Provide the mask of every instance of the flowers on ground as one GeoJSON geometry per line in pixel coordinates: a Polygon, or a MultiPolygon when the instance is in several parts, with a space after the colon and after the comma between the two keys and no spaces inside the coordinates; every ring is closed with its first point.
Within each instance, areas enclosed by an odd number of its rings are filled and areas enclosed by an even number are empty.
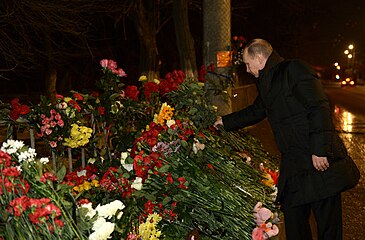
{"type": "Polygon", "coordinates": [[[64,141],[64,145],[69,147],[74,148],[85,146],[88,143],[92,133],[92,129],[84,126],[79,126],[79,125],[75,123],[70,126],[72,126],[69,138],[65,138],[64,141]]]}
{"type": "Polygon", "coordinates": [[[161,234],[161,232],[157,227],[158,224],[162,219],[158,214],[154,213],[152,214],[151,214],[147,217],[146,221],[139,226],[139,234],[141,237],[141,239],[152,240],[157,240],[160,238],[161,234]]]}
{"type": "Polygon", "coordinates": [[[11,108],[10,115],[9,113],[10,118],[14,121],[18,120],[19,117],[26,115],[30,112],[30,109],[28,105],[22,104],[19,103],[19,98],[14,98],[10,103],[11,108]]]}
{"type": "MultiPolygon", "coordinates": [[[[22,229],[23,233],[36,232],[35,238],[47,238],[52,232],[55,238],[70,239],[125,239],[132,240],[183,239],[193,230],[208,239],[250,239],[254,224],[252,220],[252,206],[273,190],[266,186],[261,172],[256,163],[268,155],[256,155],[257,151],[262,151],[256,147],[254,152],[249,146],[247,139],[211,128],[215,118],[215,110],[205,97],[204,87],[193,79],[186,79],[183,71],[174,71],[166,75],[161,81],[147,82],[145,76],[140,78],[140,86],[125,86],[120,79],[127,76],[122,69],[118,69],[116,61],[103,59],[100,63],[104,74],[99,83],[101,94],[84,94],[72,92],[71,97],[58,96],[55,104],[45,100],[33,110],[32,122],[36,127],[40,136],[56,151],[61,152],[63,146],[74,148],[88,146],[83,149],[90,159],[89,164],[66,174],[65,166],[57,172],[49,171],[47,158],[36,159],[35,151],[18,141],[8,140],[0,150],[1,196],[0,214],[4,214],[11,227],[0,225],[0,237],[9,236],[16,227],[16,219],[31,229],[22,229]],[[33,226],[36,221],[38,228],[33,226]]],[[[265,197],[265,205],[272,200],[265,197]]]]}
{"type": "Polygon", "coordinates": [[[154,120],[153,121],[157,124],[161,125],[162,127],[165,123],[165,121],[170,121],[173,115],[174,108],[170,107],[172,106],[167,105],[167,103],[163,103],[160,110],[159,114],[155,114],[154,116],[154,120]]]}

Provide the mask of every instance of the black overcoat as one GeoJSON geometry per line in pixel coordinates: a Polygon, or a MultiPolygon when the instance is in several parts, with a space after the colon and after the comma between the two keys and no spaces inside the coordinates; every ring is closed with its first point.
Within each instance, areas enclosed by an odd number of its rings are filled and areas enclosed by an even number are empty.
{"type": "Polygon", "coordinates": [[[277,201],[281,203],[287,191],[295,193],[293,199],[285,202],[291,205],[300,205],[326,198],[343,190],[345,186],[338,177],[338,173],[332,174],[333,170],[326,172],[320,172],[315,169],[312,163],[312,155],[328,157],[331,166],[336,160],[347,158],[347,152],[342,142],[335,131],[332,122],[330,105],[319,80],[314,70],[301,60],[284,60],[274,51],[268,59],[264,68],[260,70],[256,85],[259,93],[253,104],[240,111],[222,117],[225,130],[234,130],[255,124],[267,117],[272,129],[277,146],[281,153],[281,158],[277,201]]]}

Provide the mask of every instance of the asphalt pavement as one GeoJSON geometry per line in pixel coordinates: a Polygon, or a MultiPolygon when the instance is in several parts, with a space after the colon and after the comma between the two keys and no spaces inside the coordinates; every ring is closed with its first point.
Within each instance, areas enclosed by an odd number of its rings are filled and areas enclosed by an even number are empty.
{"type": "MultiPolygon", "coordinates": [[[[361,240],[365,239],[364,229],[365,217],[365,115],[353,114],[338,106],[334,111],[333,120],[334,124],[345,144],[348,150],[349,154],[354,160],[361,172],[361,178],[359,184],[354,188],[343,193],[342,192],[343,220],[343,240],[361,240]]],[[[265,120],[249,128],[248,132],[260,140],[266,150],[271,154],[279,157],[280,154],[275,144],[270,125],[267,120],[265,120]]],[[[282,222],[279,224],[280,234],[274,239],[279,240],[286,240],[285,233],[285,219],[281,218],[282,222]]],[[[311,225],[313,233],[313,240],[317,240],[315,221],[311,215],[311,225]]]]}

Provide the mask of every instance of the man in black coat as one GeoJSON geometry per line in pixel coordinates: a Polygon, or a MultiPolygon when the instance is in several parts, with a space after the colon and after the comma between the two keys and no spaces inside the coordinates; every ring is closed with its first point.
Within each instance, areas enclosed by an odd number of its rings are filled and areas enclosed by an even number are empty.
{"type": "Polygon", "coordinates": [[[262,39],[255,39],[246,45],[243,53],[243,57],[248,72],[257,78],[256,85],[259,93],[253,104],[244,109],[218,118],[214,126],[223,125],[226,130],[234,130],[255,124],[267,117],[273,131],[276,142],[281,154],[280,172],[279,176],[277,202],[281,204],[285,220],[286,236],[288,240],[311,240],[312,236],[309,223],[309,216],[312,209],[316,220],[319,240],[337,240],[342,239],[342,221],[341,192],[355,185],[359,178],[356,164],[354,168],[354,174],[348,171],[344,164],[346,159],[353,163],[340,139],[334,130],[329,102],[322,88],[321,83],[313,69],[300,60],[285,60],[276,53],[268,42],[262,39]]]}

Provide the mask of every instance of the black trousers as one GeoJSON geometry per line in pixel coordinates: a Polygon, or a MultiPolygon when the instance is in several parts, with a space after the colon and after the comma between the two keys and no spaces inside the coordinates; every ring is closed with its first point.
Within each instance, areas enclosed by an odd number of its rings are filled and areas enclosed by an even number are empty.
{"type": "Polygon", "coordinates": [[[285,203],[285,198],[283,208],[285,225],[286,239],[289,240],[312,240],[312,235],[309,220],[311,210],[312,210],[316,221],[318,236],[318,240],[342,240],[342,216],[341,197],[341,193],[336,195],[319,201],[304,205],[294,207],[286,206],[285,203]]]}

